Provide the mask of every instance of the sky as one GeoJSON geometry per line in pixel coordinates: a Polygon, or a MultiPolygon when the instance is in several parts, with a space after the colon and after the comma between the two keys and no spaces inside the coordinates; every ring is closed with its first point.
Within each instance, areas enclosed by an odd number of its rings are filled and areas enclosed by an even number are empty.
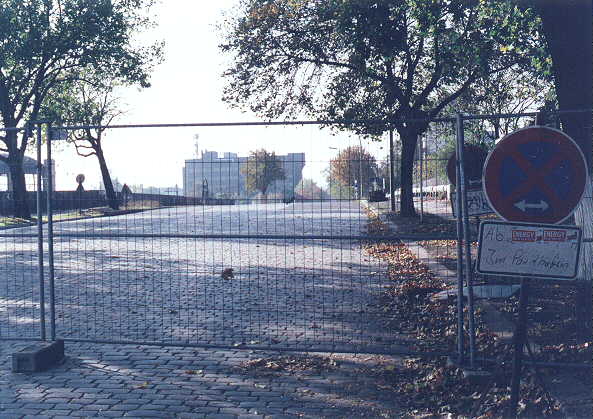
{"type": "MultiPolygon", "coordinates": [[[[225,82],[221,75],[230,59],[222,55],[218,48],[223,38],[216,27],[221,21],[224,13],[230,11],[238,0],[197,1],[193,0],[162,0],[152,11],[158,26],[153,32],[142,35],[145,40],[158,39],[165,41],[164,62],[154,69],[151,78],[151,87],[147,89],[128,88],[120,91],[126,114],[113,123],[125,124],[261,121],[256,115],[231,108],[220,99],[225,82]]],[[[251,150],[262,148],[281,154],[292,152],[304,152],[307,160],[303,175],[321,184],[326,183],[323,171],[331,158],[348,145],[359,145],[358,136],[343,134],[334,135],[328,130],[310,126],[298,127],[173,128],[109,129],[104,139],[104,149],[112,177],[123,183],[163,187],[182,186],[182,170],[185,160],[196,157],[196,134],[199,149],[247,155],[251,150]]],[[[56,190],[76,189],[75,176],[80,173],[85,175],[85,189],[96,189],[101,179],[96,157],[79,158],[71,145],[57,144],[53,154],[57,169],[56,178],[56,190]]],[[[384,144],[372,144],[362,139],[363,145],[379,158],[384,158],[386,151],[384,144]]]]}

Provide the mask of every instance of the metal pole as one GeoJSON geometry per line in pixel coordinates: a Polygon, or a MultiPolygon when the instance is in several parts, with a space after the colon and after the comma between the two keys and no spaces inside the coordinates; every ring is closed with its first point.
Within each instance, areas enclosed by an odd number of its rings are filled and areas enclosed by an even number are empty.
{"type": "Polygon", "coordinates": [[[464,363],[464,316],[463,311],[464,307],[463,296],[463,254],[462,241],[463,235],[461,214],[462,210],[461,205],[461,200],[459,194],[459,185],[461,184],[460,155],[459,151],[461,142],[460,137],[460,125],[457,120],[456,129],[456,186],[455,194],[457,199],[456,205],[457,237],[457,330],[458,362],[460,366],[464,363]]]}
{"type": "Polygon", "coordinates": [[[523,350],[525,342],[527,325],[527,307],[529,288],[529,279],[522,277],[521,280],[521,286],[518,316],[517,323],[513,339],[513,344],[514,348],[512,368],[510,412],[513,417],[516,417],[518,403],[520,396],[520,383],[523,355],[523,350]]]}
{"type": "Polygon", "coordinates": [[[53,184],[53,173],[51,149],[51,145],[53,134],[53,129],[49,123],[47,126],[48,131],[47,140],[47,220],[48,242],[48,254],[49,276],[49,289],[50,311],[50,327],[51,339],[53,342],[56,338],[55,311],[55,293],[54,270],[54,254],[53,231],[53,210],[52,206],[53,184]]]}
{"type": "Polygon", "coordinates": [[[395,169],[394,154],[393,133],[393,129],[389,129],[389,161],[390,191],[390,200],[391,212],[395,212],[396,208],[395,201],[395,169]]]}
{"type": "Polygon", "coordinates": [[[463,233],[465,249],[465,270],[468,304],[470,362],[470,367],[474,369],[475,357],[475,333],[473,282],[473,274],[471,258],[471,239],[469,229],[469,219],[467,201],[467,192],[465,180],[464,165],[464,136],[463,115],[457,113],[457,120],[459,136],[458,146],[459,150],[458,159],[459,164],[460,182],[459,187],[460,191],[457,195],[458,201],[461,201],[462,206],[463,224],[463,233]]]}
{"type": "Polygon", "coordinates": [[[362,201],[363,191],[362,170],[362,166],[363,152],[362,144],[360,136],[359,135],[359,145],[360,149],[358,166],[359,184],[359,195],[358,199],[362,201]]]}
{"type": "Polygon", "coordinates": [[[419,151],[420,173],[420,205],[421,209],[420,218],[420,223],[423,223],[424,208],[423,179],[424,172],[423,169],[423,163],[424,165],[423,158],[423,149],[422,138],[420,138],[419,145],[419,151]]]}
{"type": "Polygon", "coordinates": [[[42,184],[43,168],[41,160],[42,156],[42,126],[38,123],[36,130],[37,167],[37,189],[36,194],[37,216],[38,259],[39,281],[40,303],[41,339],[45,341],[46,339],[45,296],[44,271],[43,242],[43,231],[42,208],[42,184]]]}

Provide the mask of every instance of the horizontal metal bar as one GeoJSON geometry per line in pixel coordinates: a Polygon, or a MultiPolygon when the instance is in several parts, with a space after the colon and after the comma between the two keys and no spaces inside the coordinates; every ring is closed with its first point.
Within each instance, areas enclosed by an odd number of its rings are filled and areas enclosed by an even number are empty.
{"type": "MultiPolygon", "coordinates": [[[[299,308],[291,310],[281,310],[272,305],[264,308],[210,308],[201,310],[207,314],[216,313],[236,313],[240,314],[253,313],[265,314],[274,313],[278,313],[285,314],[294,313],[304,307],[310,308],[305,301],[299,308]]],[[[350,308],[342,311],[334,310],[323,310],[323,315],[343,315],[371,317],[385,317],[384,310],[356,312],[350,308]]],[[[183,318],[185,312],[196,312],[195,307],[186,307],[172,306],[170,307],[160,307],[160,311],[166,311],[173,310],[183,318]]],[[[149,307],[144,305],[136,305],[132,306],[126,305],[119,305],[111,310],[122,309],[128,309],[137,310],[137,314],[143,314],[151,315],[143,309],[149,307]]],[[[80,304],[61,302],[61,307],[97,308],[97,306],[92,304],[80,304]]],[[[270,276],[283,277],[289,275],[285,273],[279,274],[271,272],[270,276]]],[[[404,339],[400,341],[413,345],[414,341],[404,339]]],[[[325,325],[326,321],[319,319],[316,323],[321,325],[325,325]]],[[[344,277],[352,276],[359,277],[360,275],[345,274],[344,277]]],[[[310,312],[321,313],[321,310],[307,310],[310,312]]],[[[307,291],[307,293],[315,292],[310,287],[307,291]]],[[[212,274],[220,276],[220,272],[216,272],[212,274]]],[[[315,336],[315,331],[309,334],[315,336]]],[[[298,296],[298,291],[293,294],[298,296]]],[[[327,323],[332,323],[328,320],[327,323]]],[[[137,316],[142,318],[143,316],[137,316]]]]}
{"type": "Polygon", "coordinates": [[[5,341],[12,341],[10,342],[16,341],[35,342],[44,341],[39,337],[34,338],[20,337],[1,337],[0,335],[0,342],[5,341]]]}
{"type": "MultiPolygon", "coordinates": [[[[414,240],[422,241],[429,240],[455,240],[458,238],[453,234],[403,234],[379,236],[380,235],[289,235],[267,234],[199,234],[165,233],[161,234],[141,233],[111,233],[107,234],[95,233],[54,233],[54,237],[59,238],[106,239],[131,238],[156,239],[167,238],[190,239],[246,239],[269,240],[331,240],[380,242],[387,241],[414,240]]],[[[32,233],[18,234],[8,234],[0,234],[0,238],[33,238],[38,236],[32,233]]]]}
{"type": "MultiPolygon", "coordinates": [[[[247,239],[270,240],[343,240],[376,242],[409,240],[416,241],[449,240],[457,240],[456,234],[401,234],[380,236],[374,235],[287,235],[243,234],[171,234],[123,233],[119,234],[81,233],[54,233],[54,237],[73,238],[105,239],[128,238],[170,238],[193,239],[247,239]]],[[[32,233],[12,234],[8,233],[0,233],[0,238],[36,238],[38,234],[32,233]]],[[[582,240],[585,244],[593,242],[593,238],[586,238],[582,240]]]]}
{"type": "Polygon", "coordinates": [[[0,127],[0,132],[17,131],[24,131],[28,128],[24,127],[0,127]]]}
{"type": "MultiPolygon", "coordinates": [[[[392,124],[407,122],[420,122],[451,123],[456,121],[456,117],[442,117],[440,118],[406,118],[402,119],[334,120],[307,120],[285,121],[257,121],[235,122],[206,122],[184,123],[142,124],[116,124],[107,126],[101,125],[90,125],[58,126],[53,128],[57,130],[99,129],[144,128],[172,128],[195,127],[236,127],[259,126],[284,126],[307,125],[344,125],[365,124],[369,125],[392,124]]],[[[539,114],[536,112],[529,112],[525,113],[513,113],[481,115],[463,115],[463,120],[505,118],[528,117],[534,117],[539,114]]],[[[557,115],[575,113],[593,112],[591,109],[567,110],[545,112],[546,115],[557,115]]]]}
{"type": "Polygon", "coordinates": [[[330,348],[316,347],[313,345],[306,349],[301,343],[299,348],[280,346],[247,345],[223,345],[203,344],[142,341],[87,339],[67,338],[57,337],[67,342],[72,342],[102,344],[141,345],[146,346],[169,347],[180,347],[227,350],[252,350],[272,352],[314,353],[356,354],[397,355],[406,355],[424,358],[431,358],[449,356],[449,352],[428,351],[424,352],[407,350],[380,349],[377,347],[368,347],[362,346],[350,349],[337,346],[330,348]]]}
{"type": "Polygon", "coordinates": [[[60,130],[101,129],[150,128],[172,128],[195,127],[236,127],[259,126],[286,126],[309,125],[348,125],[361,124],[372,125],[391,124],[399,122],[453,122],[455,118],[435,118],[433,119],[406,119],[405,121],[383,120],[307,120],[285,121],[267,121],[227,122],[170,123],[156,124],[116,124],[107,126],[97,125],[81,125],[53,127],[56,130],[60,130]]]}
{"type": "MultiPolygon", "coordinates": [[[[527,112],[523,113],[508,113],[496,114],[474,115],[462,115],[463,120],[477,120],[492,119],[507,118],[530,117],[534,117],[538,116],[541,112],[527,112]]],[[[541,113],[547,116],[558,116],[567,114],[586,113],[593,112],[593,109],[581,109],[577,110],[564,110],[546,111],[541,113]]]]}

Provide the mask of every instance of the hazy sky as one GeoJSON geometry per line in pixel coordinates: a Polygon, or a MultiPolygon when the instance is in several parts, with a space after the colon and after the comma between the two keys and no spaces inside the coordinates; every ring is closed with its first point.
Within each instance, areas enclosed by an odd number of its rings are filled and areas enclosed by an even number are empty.
{"type": "MultiPolygon", "coordinates": [[[[218,49],[221,39],[216,27],[225,12],[231,10],[238,0],[197,1],[193,0],[161,0],[161,4],[153,10],[159,28],[146,37],[165,40],[165,61],[155,69],[151,79],[152,87],[146,90],[128,89],[121,93],[128,113],[115,122],[121,124],[258,121],[255,115],[230,109],[221,99],[224,82],[221,76],[229,57],[223,57],[218,49]]],[[[333,136],[329,131],[308,126],[285,128],[276,127],[133,129],[110,130],[105,137],[104,146],[112,177],[123,183],[151,186],[182,186],[182,169],[184,161],[195,156],[195,134],[199,135],[199,149],[235,152],[245,156],[250,150],[263,147],[283,154],[287,152],[305,152],[307,163],[303,176],[323,182],[322,172],[330,158],[337,153],[336,149],[360,143],[358,138],[345,135],[333,136]]],[[[57,189],[76,189],[75,175],[83,172],[86,177],[85,187],[89,189],[98,187],[100,176],[95,157],[82,158],[77,156],[71,147],[62,145],[53,152],[57,167],[57,189]]],[[[373,153],[382,158],[385,153],[380,144],[370,146],[373,153]]]]}

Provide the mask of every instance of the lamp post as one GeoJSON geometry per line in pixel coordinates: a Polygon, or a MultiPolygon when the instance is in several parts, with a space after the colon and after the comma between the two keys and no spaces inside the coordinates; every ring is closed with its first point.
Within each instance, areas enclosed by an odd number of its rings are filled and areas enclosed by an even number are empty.
{"type": "Polygon", "coordinates": [[[363,151],[361,138],[360,136],[358,137],[359,141],[359,149],[358,170],[358,179],[359,177],[358,186],[358,200],[362,200],[363,187],[362,172],[362,165],[363,151]]]}

